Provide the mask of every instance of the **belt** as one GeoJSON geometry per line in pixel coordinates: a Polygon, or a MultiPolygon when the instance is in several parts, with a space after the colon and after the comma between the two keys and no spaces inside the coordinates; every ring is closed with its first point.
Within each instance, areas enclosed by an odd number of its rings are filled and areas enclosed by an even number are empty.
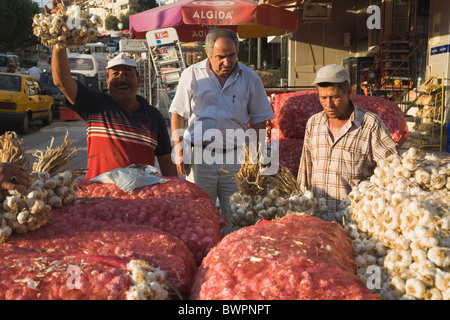
{"type": "MultiPolygon", "coordinates": [[[[221,149],[217,148],[214,148],[212,149],[217,151],[218,150],[223,152],[221,153],[224,153],[236,150],[237,149],[236,145],[234,148],[225,148],[221,149]]],[[[194,148],[200,146],[198,145],[194,145],[192,142],[190,146],[194,148]]],[[[201,145],[202,149],[204,149],[209,146],[207,145],[203,145],[203,144],[201,145]]]]}

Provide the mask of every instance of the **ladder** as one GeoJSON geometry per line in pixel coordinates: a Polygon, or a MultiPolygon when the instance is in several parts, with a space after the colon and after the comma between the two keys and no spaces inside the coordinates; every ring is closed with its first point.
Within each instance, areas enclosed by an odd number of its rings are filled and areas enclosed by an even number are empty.
{"type": "Polygon", "coordinates": [[[151,57],[156,74],[157,86],[157,92],[156,97],[158,110],[162,111],[163,115],[170,119],[169,108],[175,94],[178,83],[182,72],[187,68],[182,54],[182,50],[176,29],[169,27],[167,28],[157,29],[146,32],[146,38],[149,49],[149,53],[151,57]]]}

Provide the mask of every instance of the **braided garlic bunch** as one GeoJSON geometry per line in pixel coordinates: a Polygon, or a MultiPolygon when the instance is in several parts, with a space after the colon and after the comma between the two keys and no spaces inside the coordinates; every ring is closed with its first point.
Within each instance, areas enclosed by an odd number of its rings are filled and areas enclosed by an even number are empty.
{"type": "Polygon", "coordinates": [[[97,28],[101,19],[97,16],[82,10],[87,7],[74,4],[69,6],[59,3],[58,6],[61,10],[57,13],[47,14],[36,14],[33,19],[33,31],[36,36],[41,38],[42,45],[55,46],[59,50],[65,48],[73,49],[75,47],[84,45],[94,40],[97,35],[97,28]]]}

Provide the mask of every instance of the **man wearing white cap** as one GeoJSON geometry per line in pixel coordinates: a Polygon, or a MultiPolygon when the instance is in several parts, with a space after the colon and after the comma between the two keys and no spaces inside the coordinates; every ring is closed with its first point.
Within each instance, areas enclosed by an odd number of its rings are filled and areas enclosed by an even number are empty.
{"type": "Polygon", "coordinates": [[[155,157],[156,155],[162,176],[177,176],[177,169],[171,158],[172,149],[169,134],[163,117],[159,110],[152,106],[142,97],[137,94],[140,81],[136,62],[122,53],[109,61],[107,67],[108,73],[107,80],[108,94],[88,88],[71,77],[66,49],[58,51],[54,46],[52,60],[53,83],[62,91],[68,101],[68,106],[79,114],[87,123],[88,169],[85,177],[89,179],[108,171],[134,164],[155,165],[155,157]]]}
{"type": "Polygon", "coordinates": [[[339,210],[340,201],[346,198],[352,187],[357,185],[371,176],[379,160],[398,153],[398,145],[392,138],[387,128],[379,116],[373,113],[355,106],[350,99],[352,93],[349,74],[342,65],[332,64],[323,67],[318,71],[313,85],[316,85],[320,102],[324,110],[309,119],[306,126],[303,149],[297,178],[302,191],[309,190],[313,192],[316,198],[325,198],[328,203],[329,212],[334,212],[339,210]]]}

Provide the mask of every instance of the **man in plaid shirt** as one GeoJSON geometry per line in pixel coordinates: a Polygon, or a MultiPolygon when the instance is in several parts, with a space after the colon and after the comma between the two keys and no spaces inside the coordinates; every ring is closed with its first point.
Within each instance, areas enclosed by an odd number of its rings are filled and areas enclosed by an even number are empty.
{"type": "Polygon", "coordinates": [[[339,211],[340,200],[345,199],[354,186],[358,185],[362,181],[370,178],[379,160],[398,153],[398,145],[392,138],[386,126],[378,115],[355,106],[350,99],[351,91],[349,74],[345,68],[339,65],[333,64],[325,66],[319,70],[313,84],[317,86],[320,102],[324,110],[312,116],[307,122],[302,153],[298,175],[298,182],[302,191],[309,190],[313,192],[316,198],[325,198],[328,203],[329,212],[339,211]]]}

